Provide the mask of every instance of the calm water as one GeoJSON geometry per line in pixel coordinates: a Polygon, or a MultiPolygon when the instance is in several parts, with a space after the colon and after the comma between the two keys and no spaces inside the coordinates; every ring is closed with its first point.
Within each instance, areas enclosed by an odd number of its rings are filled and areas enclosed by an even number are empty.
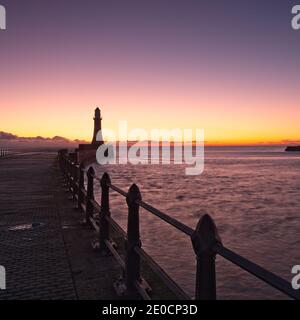
{"type": "MultiPolygon", "coordinates": [[[[296,264],[300,264],[300,153],[284,153],[281,148],[266,147],[262,148],[206,148],[205,153],[205,169],[203,174],[198,176],[184,176],[184,165],[119,165],[102,167],[95,165],[99,176],[106,170],[110,173],[113,184],[127,190],[131,183],[136,182],[141,190],[143,199],[163,211],[193,228],[204,213],[208,213],[214,218],[224,245],[290,281],[291,277],[291,267],[296,264]]],[[[142,209],[141,214],[141,235],[143,246],[160,264],[190,295],[194,295],[195,271],[195,260],[190,239],[142,209]]],[[[217,261],[217,281],[218,297],[223,299],[276,298],[283,298],[284,296],[218,256],[217,261]]],[[[111,191],[111,214],[126,230],[126,219],[127,211],[124,198],[111,191]]]]}

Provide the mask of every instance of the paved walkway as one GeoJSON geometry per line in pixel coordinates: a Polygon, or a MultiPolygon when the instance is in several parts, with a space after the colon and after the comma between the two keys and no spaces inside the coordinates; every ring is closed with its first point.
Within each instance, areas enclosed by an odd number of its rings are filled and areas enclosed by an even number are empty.
{"type": "Polygon", "coordinates": [[[6,268],[6,290],[0,290],[0,299],[76,299],[76,293],[68,260],[62,232],[59,213],[54,198],[54,185],[53,173],[54,154],[43,153],[26,155],[15,158],[0,159],[0,264],[6,268]]]}
{"type": "Polygon", "coordinates": [[[0,290],[0,299],[111,299],[116,298],[112,287],[113,278],[120,272],[110,258],[106,258],[105,263],[101,262],[102,258],[91,249],[90,242],[95,235],[88,228],[81,225],[79,212],[73,209],[74,203],[67,200],[68,195],[64,192],[58,170],[55,163],[56,153],[32,153],[21,157],[5,158],[0,158],[0,264],[6,268],[6,290],[0,290]]]}

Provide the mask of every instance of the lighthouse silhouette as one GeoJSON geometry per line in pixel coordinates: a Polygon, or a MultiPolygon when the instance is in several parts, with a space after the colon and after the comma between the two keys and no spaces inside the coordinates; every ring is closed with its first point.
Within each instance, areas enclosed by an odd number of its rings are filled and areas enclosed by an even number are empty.
{"type": "Polygon", "coordinates": [[[85,162],[86,164],[89,163],[96,161],[96,152],[99,146],[103,144],[104,144],[102,132],[101,133],[102,127],[102,121],[101,112],[99,108],[98,107],[95,109],[93,121],[94,119],[94,128],[93,137],[91,143],[87,144],[79,144],[78,148],[75,149],[76,158],[78,163],[85,162]]]}
{"type": "Polygon", "coordinates": [[[93,145],[98,145],[103,143],[103,139],[102,132],[100,132],[97,140],[97,136],[98,132],[102,130],[102,121],[101,112],[98,106],[95,110],[94,119],[93,117],[94,123],[94,130],[92,142],[93,145]]]}

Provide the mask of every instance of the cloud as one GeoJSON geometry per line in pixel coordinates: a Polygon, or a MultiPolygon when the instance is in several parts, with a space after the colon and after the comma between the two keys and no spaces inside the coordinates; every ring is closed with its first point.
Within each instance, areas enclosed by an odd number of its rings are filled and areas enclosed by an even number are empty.
{"type": "Polygon", "coordinates": [[[79,139],[73,140],[71,140],[64,137],[59,136],[55,136],[51,138],[39,136],[33,137],[20,137],[11,133],[0,131],[0,141],[22,142],[41,142],[48,143],[73,144],[86,143],[85,141],[77,140],[79,139]]]}
{"type": "Polygon", "coordinates": [[[7,132],[0,131],[0,140],[14,140],[18,138],[17,136],[10,133],[5,133],[7,132]]]}

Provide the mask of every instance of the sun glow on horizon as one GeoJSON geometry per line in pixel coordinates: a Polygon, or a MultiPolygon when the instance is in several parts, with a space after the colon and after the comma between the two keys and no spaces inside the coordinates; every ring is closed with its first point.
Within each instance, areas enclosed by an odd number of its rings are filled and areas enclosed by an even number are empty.
{"type": "Polygon", "coordinates": [[[206,145],[273,144],[300,140],[299,121],[300,117],[298,72],[296,67],[299,59],[300,44],[299,33],[292,32],[281,17],[283,9],[261,16],[256,3],[250,2],[255,10],[247,12],[245,19],[258,21],[255,25],[249,25],[239,20],[233,12],[243,11],[243,6],[237,3],[234,11],[226,9],[216,11],[210,3],[200,5],[196,1],[189,6],[174,3],[174,11],[160,2],[148,2],[148,4],[112,6],[109,2],[102,4],[95,2],[84,10],[89,22],[82,18],[82,6],[74,2],[72,15],[67,9],[58,14],[56,6],[50,3],[42,7],[28,0],[28,11],[37,19],[21,19],[24,13],[22,5],[10,2],[7,6],[10,23],[9,28],[0,35],[0,54],[1,72],[0,131],[28,137],[41,136],[45,137],[62,136],[70,139],[91,140],[93,131],[93,111],[97,105],[102,105],[103,127],[117,130],[118,121],[127,120],[130,128],[143,128],[148,131],[154,128],[165,129],[181,128],[204,129],[206,145]],[[222,30],[210,21],[220,19],[222,30]],[[183,13],[180,20],[175,18],[174,12],[183,13]],[[273,28],[266,28],[266,20],[273,28]],[[57,19],[53,27],[53,15],[57,19]]]}

